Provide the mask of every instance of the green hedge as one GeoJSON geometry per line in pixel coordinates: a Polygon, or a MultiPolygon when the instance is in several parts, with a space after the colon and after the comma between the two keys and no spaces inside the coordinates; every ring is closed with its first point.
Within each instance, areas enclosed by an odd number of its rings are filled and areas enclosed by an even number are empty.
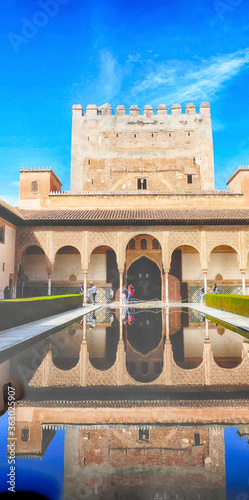
{"type": "Polygon", "coordinates": [[[47,317],[61,313],[82,306],[82,295],[80,294],[74,295],[52,296],[28,298],[22,299],[0,300],[0,331],[1,331],[38,320],[47,317]]]}
{"type": "Polygon", "coordinates": [[[249,295],[224,294],[205,294],[205,304],[208,306],[220,309],[226,311],[238,314],[249,317],[249,295]]]}

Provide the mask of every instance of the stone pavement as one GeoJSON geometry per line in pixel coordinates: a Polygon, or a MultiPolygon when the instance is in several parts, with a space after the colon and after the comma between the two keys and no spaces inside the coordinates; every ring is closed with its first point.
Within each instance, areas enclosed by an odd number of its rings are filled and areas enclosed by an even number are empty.
{"type": "Polygon", "coordinates": [[[47,335],[57,332],[60,327],[62,329],[70,325],[73,321],[83,317],[86,314],[97,309],[99,309],[100,305],[86,305],[88,306],[78,308],[45,318],[0,332],[0,353],[6,352],[7,350],[31,341],[35,339],[39,341],[47,335]]]}
{"type": "Polygon", "coordinates": [[[243,329],[249,332],[249,317],[244,317],[244,316],[225,311],[211,307],[205,305],[201,303],[190,303],[185,305],[190,308],[198,311],[208,316],[210,316],[236,327],[243,329]]]}

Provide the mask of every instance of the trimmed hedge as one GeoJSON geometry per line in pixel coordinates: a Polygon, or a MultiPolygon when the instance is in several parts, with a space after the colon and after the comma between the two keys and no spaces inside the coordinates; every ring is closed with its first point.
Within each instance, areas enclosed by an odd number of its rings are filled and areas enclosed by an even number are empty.
{"type": "Polygon", "coordinates": [[[249,295],[224,294],[205,294],[205,304],[208,306],[234,313],[249,317],[249,295]]]}
{"type": "Polygon", "coordinates": [[[28,298],[22,299],[0,300],[0,331],[1,331],[35,321],[47,317],[80,307],[83,299],[81,294],[74,295],[52,296],[28,298]]]}

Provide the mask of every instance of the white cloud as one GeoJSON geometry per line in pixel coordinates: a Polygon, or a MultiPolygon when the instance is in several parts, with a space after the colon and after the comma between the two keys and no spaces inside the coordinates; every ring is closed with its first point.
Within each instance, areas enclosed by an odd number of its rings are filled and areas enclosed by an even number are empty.
{"type": "Polygon", "coordinates": [[[131,90],[130,94],[133,97],[146,91],[147,96],[149,97],[152,104],[157,104],[161,102],[173,103],[177,102],[192,101],[212,97],[229,81],[234,77],[239,74],[241,70],[247,66],[249,62],[249,49],[245,49],[234,53],[216,56],[208,60],[202,60],[198,65],[190,62],[170,61],[158,64],[153,63],[153,69],[150,69],[141,81],[137,81],[131,90]]]}
{"type": "Polygon", "coordinates": [[[101,101],[101,98],[104,102],[113,100],[113,97],[117,95],[120,89],[122,79],[121,72],[118,62],[114,57],[112,53],[106,50],[102,50],[100,58],[100,63],[99,82],[100,82],[98,94],[101,101]]]}

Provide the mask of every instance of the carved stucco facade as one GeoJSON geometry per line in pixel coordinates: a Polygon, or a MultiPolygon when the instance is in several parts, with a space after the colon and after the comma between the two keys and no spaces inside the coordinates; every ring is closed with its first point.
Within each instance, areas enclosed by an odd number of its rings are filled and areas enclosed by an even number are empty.
{"type": "MultiPolygon", "coordinates": [[[[207,273],[212,250],[219,246],[225,246],[230,247],[236,252],[239,270],[246,272],[248,263],[249,235],[249,227],[243,228],[239,227],[212,227],[202,228],[189,226],[185,228],[174,227],[170,228],[141,226],[139,228],[130,226],[126,228],[118,227],[114,230],[108,227],[87,228],[81,227],[67,227],[23,228],[18,230],[17,239],[17,263],[19,263],[25,249],[30,246],[38,246],[45,252],[48,272],[52,272],[57,251],[65,246],[73,246],[78,250],[81,256],[82,270],[88,270],[91,254],[97,247],[104,246],[112,248],[115,252],[119,269],[123,272],[126,260],[126,247],[131,238],[141,235],[147,235],[157,239],[161,246],[161,253],[162,265],[164,272],[168,272],[170,268],[172,252],[183,245],[195,248],[200,257],[201,269],[207,273]]],[[[141,251],[139,256],[146,255],[146,251],[141,251]]]]}

